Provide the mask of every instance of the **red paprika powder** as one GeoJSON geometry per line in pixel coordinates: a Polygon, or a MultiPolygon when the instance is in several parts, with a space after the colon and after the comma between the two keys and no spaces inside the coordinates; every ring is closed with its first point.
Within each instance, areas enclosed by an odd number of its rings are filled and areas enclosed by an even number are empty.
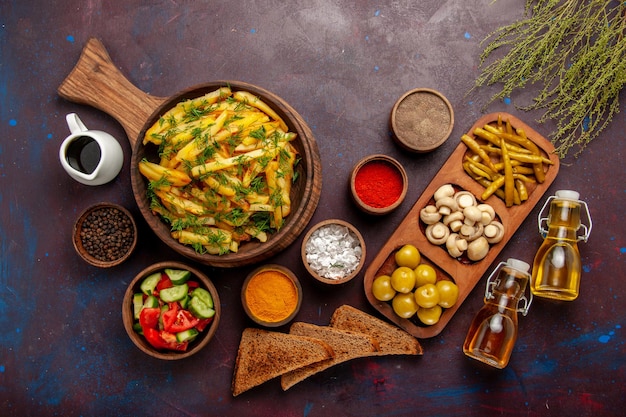
{"type": "Polygon", "coordinates": [[[355,177],[355,190],[359,198],[367,205],[374,208],[384,208],[389,206],[396,202],[401,195],[403,188],[403,179],[401,173],[393,166],[383,161],[378,160],[374,160],[362,166],[358,171],[355,177]]]}

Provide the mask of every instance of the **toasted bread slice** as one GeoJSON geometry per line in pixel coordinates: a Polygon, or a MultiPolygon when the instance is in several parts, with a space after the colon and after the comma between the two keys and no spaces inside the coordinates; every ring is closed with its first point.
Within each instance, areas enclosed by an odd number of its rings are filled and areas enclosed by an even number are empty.
{"type": "Polygon", "coordinates": [[[361,333],[325,326],[319,326],[312,324],[301,322],[294,322],[290,328],[290,334],[312,337],[325,341],[330,345],[334,353],[334,357],[314,364],[308,365],[286,373],[281,376],[281,385],[284,391],[288,389],[297,383],[305,379],[334,365],[356,358],[374,355],[378,350],[378,342],[371,336],[361,333]]]}
{"type": "Polygon", "coordinates": [[[292,370],[324,360],[332,358],[333,354],[332,348],[325,342],[314,338],[252,328],[248,328],[243,331],[235,364],[232,386],[232,394],[236,396],[252,388],[292,370]]]}
{"type": "Polygon", "coordinates": [[[343,305],[336,309],[331,318],[331,326],[339,329],[355,331],[371,335],[378,341],[380,349],[377,355],[423,355],[423,350],[417,339],[407,332],[397,327],[368,314],[349,305],[343,305]]]}

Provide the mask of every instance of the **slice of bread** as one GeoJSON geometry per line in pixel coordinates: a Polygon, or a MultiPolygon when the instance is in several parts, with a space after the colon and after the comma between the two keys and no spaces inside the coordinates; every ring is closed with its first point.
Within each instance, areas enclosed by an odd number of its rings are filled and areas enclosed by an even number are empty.
{"type": "Polygon", "coordinates": [[[372,356],[378,352],[378,342],[372,337],[366,334],[325,326],[319,326],[312,324],[301,322],[294,322],[290,328],[290,334],[315,338],[325,341],[330,345],[334,353],[334,357],[314,364],[308,365],[286,373],[281,376],[281,385],[284,391],[288,389],[299,382],[334,365],[353,359],[361,357],[372,356]]]}
{"type": "Polygon", "coordinates": [[[348,305],[343,305],[336,309],[331,318],[331,326],[340,329],[354,331],[368,334],[373,337],[378,341],[380,349],[377,355],[423,355],[423,350],[417,339],[407,332],[395,326],[348,305]]]}
{"type": "Polygon", "coordinates": [[[324,360],[332,358],[333,354],[332,348],[327,343],[315,338],[253,328],[245,328],[242,334],[234,369],[232,385],[232,394],[236,396],[252,388],[292,370],[324,360]]]}

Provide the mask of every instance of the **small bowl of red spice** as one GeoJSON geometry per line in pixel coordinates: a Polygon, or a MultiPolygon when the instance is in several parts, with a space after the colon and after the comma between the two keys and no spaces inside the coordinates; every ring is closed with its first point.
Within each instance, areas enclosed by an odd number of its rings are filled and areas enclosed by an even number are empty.
{"type": "Polygon", "coordinates": [[[243,284],[241,294],[241,299],[244,310],[250,319],[263,327],[278,327],[284,325],[293,320],[300,308],[302,300],[302,290],[299,280],[292,271],[285,267],[275,264],[268,264],[257,268],[248,275],[243,284]]]}
{"type": "Polygon", "coordinates": [[[387,214],[396,209],[405,198],[408,187],[408,178],[404,167],[396,160],[389,156],[381,154],[374,154],[361,159],[353,168],[350,179],[350,189],[353,200],[363,212],[373,215],[382,215],[387,214]]]}

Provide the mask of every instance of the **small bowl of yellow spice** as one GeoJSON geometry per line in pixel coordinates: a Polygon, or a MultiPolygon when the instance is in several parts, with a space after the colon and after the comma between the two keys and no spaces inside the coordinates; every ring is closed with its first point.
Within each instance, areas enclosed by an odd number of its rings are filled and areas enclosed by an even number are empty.
{"type": "Polygon", "coordinates": [[[264,327],[278,327],[289,323],[296,315],[300,308],[302,300],[302,290],[299,280],[288,268],[275,264],[268,264],[253,270],[247,277],[242,285],[241,299],[244,310],[251,320],[264,327]]]}

